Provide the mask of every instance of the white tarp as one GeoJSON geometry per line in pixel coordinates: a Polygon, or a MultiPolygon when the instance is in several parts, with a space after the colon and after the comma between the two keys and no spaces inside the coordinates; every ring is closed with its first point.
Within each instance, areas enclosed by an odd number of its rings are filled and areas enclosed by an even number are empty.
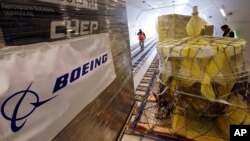
{"type": "MultiPolygon", "coordinates": [[[[45,141],[50,140],[60,132],[84,107],[92,101],[114,80],[116,76],[112,59],[108,34],[100,34],[96,35],[86,36],[67,40],[50,43],[42,43],[24,46],[24,48],[33,50],[23,51],[13,51],[4,55],[2,50],[0,56],[0,104],[1,108],[0,125],[0,141],[4,140],[11,141],[45,141]]],[[[21,46],[16,48],[22,48],[21,46]]]]}

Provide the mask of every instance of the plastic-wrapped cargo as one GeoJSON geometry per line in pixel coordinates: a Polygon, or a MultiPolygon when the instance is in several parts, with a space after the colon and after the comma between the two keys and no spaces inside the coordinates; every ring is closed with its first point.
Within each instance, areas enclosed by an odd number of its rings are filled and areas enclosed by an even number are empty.
{"type": "Polygon", "coordinates": [[[160,78],[165,88],[159,95],[165,95],[168,105],[165,107],[172,111],[171,118],[172,129],[175,134],[189,139],[202,140],[229,140],[229,126],[233,124],[250,124],[250,114],[247,102],[245,99],[248,95],[248,72],[244,56],[246,43],[243,39],[203,36],[199,36],[201,29],[201,21],[198,16],[197,7],[194,7],[193,15],[186,28],[189,36],[185,38],[168,40],[159,42],[157,50],[159,54],[161,63],[160,68],[160,78]]]}
{"type": "Polygon", "coordinates": [[[190,18],[190,16],[179,15],[175,14],[170,14],[172,15],[167,15],[159,16],[158,19],[158,27],[159,41],[162,41],[169,38],[178,38],[187,37],[186,28],[185,30],[186,25],[190,18]],[[179,28],[176,28],[177,27],[179,28]],[[185,28],[182,28],[183,27],[185,28]]]}
{"type": "Polygon", "coordinates": [[[174,105],[173,113],[171,116],[172,124],[172,128],[176,134],[184,136],[191,139],[202,140],[212,139],[215,140],[221,140],[228,139],[229,135],[229,124],[250,124],[250,116],[246,101],[243,100],[243,95],[245,94],[247,86],[245,85],[247,81],[247,70],[244,56],[246,43],[243,39],[225,38],[204,36],[196,38],[190,37],[159,42],[157,50],[160,56],[160,60],[161,64],[160,68],[161,76],[161,80],[164,84],[168,84],[165,93],[168,95],[167,98],[168,103],[174,105]]]}
{"type": "Polygon", "coordinates": [[[77,141],[82,140],[93,141],[97,140],[106,141],[116,140],[121,131],[134,104],[134,99],[133,76],[131,62],[126,5],[125,1],[97,0],[0,0],[0,106],[1,110],[0,115],[0,141],[77,141]],[[106,81],[108,77],[113,79],[106,81]],[[92,81],[95,85],[90,85],[92,81]]]}
{"type": "MultiPolygon", "coordinates": [[[[169,39],[180,38],[187,37],[188,35],[186,32],[186,26],[191,17],[192,16],[181,15],[175,14],[171,14],[169,15],[163,15],[158,17],[158,21],[157,28],[159,41],[163,41],[169,39]]],[[[201,20],[202,22],[202,30],[201,35],[213,35],[214,26],[210,24],[203,20],[201,20]]]]}

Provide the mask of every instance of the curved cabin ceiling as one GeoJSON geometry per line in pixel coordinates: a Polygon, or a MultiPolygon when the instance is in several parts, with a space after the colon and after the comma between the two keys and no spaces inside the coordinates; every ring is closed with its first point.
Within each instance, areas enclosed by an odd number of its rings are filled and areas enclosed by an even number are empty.
{"type": "Polygon", "coordinates": [[[196,5],[199,7],[199,11],[203,17],[203,14],[212,21],[215,20],[217,21],[218,19],[227,22],[238,22],[242,20],[243,19],[248,19],[248,23],[250,20],[250,13],[248,12],[247,12],[250,5],[250,1],[248,0],[126,0],[127,4],[131,6],[135,7],[144,11],[157,11],[160,15],[165,14],[179,14],[190,15],[191,11],[191,7],[196,5]],[[224,8],[225,12],[228,15],[225,17],[223,17],[220,12],[220,8],[224,8]]]}

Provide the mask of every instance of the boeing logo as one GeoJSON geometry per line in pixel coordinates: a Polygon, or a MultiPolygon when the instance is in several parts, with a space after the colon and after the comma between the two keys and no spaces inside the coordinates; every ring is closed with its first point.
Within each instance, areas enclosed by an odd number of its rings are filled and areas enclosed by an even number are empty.
{"type": "Polygon", "coordinates": [[[16,132],[20,130],[25,124],[28,119],[28,118],[35,110],[37,108],[48,102],[56,97],[55,95],[54,97],[44,100],[40,101],[39,96],[34,91],[30,90],[32,83],[31,83],[26,90],[23,90],[15,93],[8,98],[4,101],[2,106],[1,109],[1,113],[3,117],[11,122],[11,128],[13,132],[16,132]],[[23,102],[28,102],[32,105],[33,109],[28,113],[26,115],[18,116],[18,112],[20,109],[23,102]],[[11,115],[8,115],[6,112],[6,106],[10,100],[15,99],[19,96],[20,98],[15,106],[11,115]],[[27,96],[28,95],[33,96],[36,100],[37,101],[32,101],[30,102],[26,100],[27,96]],[[22,123],[18,127],[17,123],[18,121],[22,123]]]}
{"type": "MultiPolygon", "coordinates": [[[[40,100],[39,96],[35,91],[31,90],[32,82],[25,90],[21,90],[15,93],[10,95],[3,103],[1,107],[1,113],[3,117],[7,120],[11,122],[11,129],[13,132],[17,132],[22,129],[31,114],[38,108],[56,97],[57,95],[44,100],[40,100]],[[27,107],[27,106],[28,105],[32,106],[28,108],[27,107]],[[26,106],[25,108],[24,108],[23,104],[24,105],[26,106]]],[[[54,84],[54,88],[52,94],[52,95],[66,87],[67,87],[68,84],[73,83],[80,79],[82,79],[91,72],[108,62],[108,54],[106,53],[102,55],[86,62],[80,66],[79,66],[75,68],[69,72],[62,75],[58,77],[57,78],[54,84]]]]}

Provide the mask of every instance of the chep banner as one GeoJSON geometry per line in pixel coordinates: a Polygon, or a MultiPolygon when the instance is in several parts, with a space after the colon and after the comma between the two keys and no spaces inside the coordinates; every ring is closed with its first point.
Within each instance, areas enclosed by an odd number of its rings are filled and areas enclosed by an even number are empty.
{"type": "Polygon", "coordinates": [[[81,110],[98,96],[116,77],[110,47],[108,34],[105,33],[96,35],[82,36],[62,41],[48,42],[18,46],[4,49],[8,50],[12,49],[11,53],[2,49],[0,56],[0,106],[1,110],[0,121],[0,140],[15,141],[43,141],[50,140],[60,132],[81,110]],[[24,49],[20,52],[20,47],[24,49]],[[18,51],[14,50],[18,47],[18,51]]]}

